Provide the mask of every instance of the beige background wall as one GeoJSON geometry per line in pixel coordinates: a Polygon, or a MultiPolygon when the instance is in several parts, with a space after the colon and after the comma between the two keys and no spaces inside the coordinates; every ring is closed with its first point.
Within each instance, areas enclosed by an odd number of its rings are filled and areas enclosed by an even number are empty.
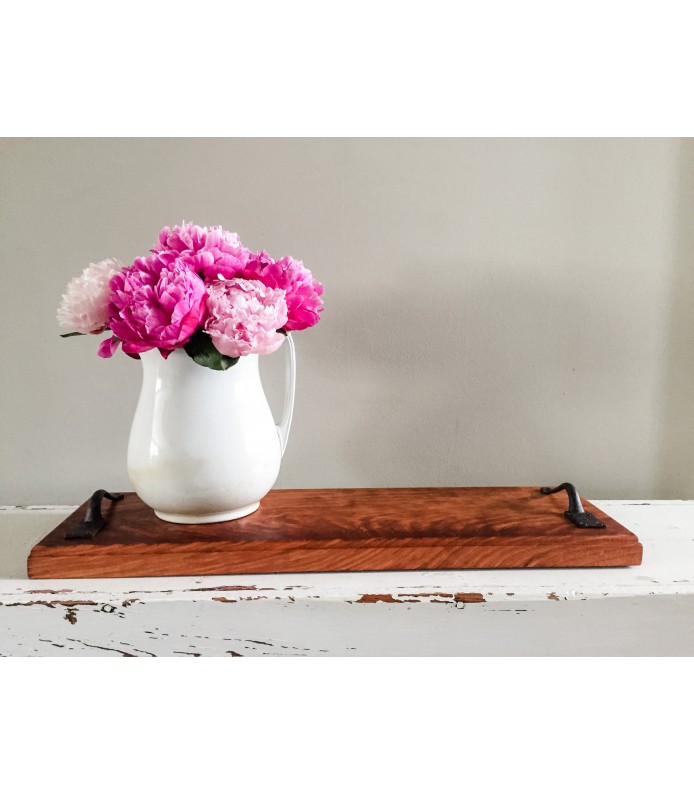
{"type": "MultiPolygon", "coordinates": [[[[128,432],[140,385],[139,365],[121,354],[107,362],[96,357],[97,338],[59,339],[54,314],[65,284],[89,262],[115,255],[127,263],[153,245],[160,227],[185,219],[238,231],[246,245],[301,258],[325,284],[326,311],[319,326],[296,336],[300,368],[294,424],[278,487],[545,484],[572,479],[588,497],[694,497],[694,144],[677,139],[276,139],[6,139],[0,143],[2,287],[2,351],[0,504],[75,503],[97,488],[128,489],[125,461],[128,432]]],[[[281,353],[264,362],[267,388],[276,406],[280,390],[281,353]]]]}

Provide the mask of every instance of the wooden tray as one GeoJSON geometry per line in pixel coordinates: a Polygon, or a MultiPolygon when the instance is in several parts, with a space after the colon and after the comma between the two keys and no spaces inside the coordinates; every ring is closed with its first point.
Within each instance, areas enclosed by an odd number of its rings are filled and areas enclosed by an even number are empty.
{"type": "Polygon", "coordinates": [[[123,501],[110,504],[107,525],[91,540],[64,540],[66,530],[83,519],[88,504],[82,506],[33,548],[28,560],[29,578],[94,578],[256,573],[515,568],[596,567],[640,565],[643,548],[635,535],[586,501],[585,508],[605,523],[606,529],[579,529],[566,519],[567,494],[542,495],[538,488],[435,488],[275,490],[268,494],[254,514],[234,521],[203,525],[180,525],[162,521],[132,492],[123,501]]]}

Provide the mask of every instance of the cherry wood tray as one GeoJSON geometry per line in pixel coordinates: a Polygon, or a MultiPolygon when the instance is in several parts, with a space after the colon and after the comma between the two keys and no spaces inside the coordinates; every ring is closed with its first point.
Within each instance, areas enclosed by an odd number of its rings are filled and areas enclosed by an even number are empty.
{"type": "Polygon", "coordinates": [[[257,573],[514,568],[598,567],[640,565],[643,548],[635,535],[585,500],[583,506],[606,524],[605,529],[579,529],[566,518],[567,494],[542,495],[537,487],[486,488],[419,488],[275,490],[267,495],[256,512],[240,520],[204,525],[180,525],[162,521],[132,492],[120,502],[109,503],[106,526],[93,539],[65,540],[66,530],[83,519],[87,502],[35,546],[28,559],[29,578],[95,578],[257,573]]]}

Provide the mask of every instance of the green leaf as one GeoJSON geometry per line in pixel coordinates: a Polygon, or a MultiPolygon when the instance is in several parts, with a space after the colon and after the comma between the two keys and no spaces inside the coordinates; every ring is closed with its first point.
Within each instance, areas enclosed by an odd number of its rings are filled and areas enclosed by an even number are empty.
{"type": "Polygon", "coordinates": [[[235,365],[238,361],[238,357],[231,357],[223,355],[215,348],[209,335],[199,329],[193,335],[183,348],[187,354],[198,364],[214,370],[224,371],[235,365]]]}
{"type": "Polygon", "coordinates": [[[61,338],[65,338],[82,335],[85,335],[79,332],[69,332],[71,333],[61,334],[60,335],[61,338]]]}

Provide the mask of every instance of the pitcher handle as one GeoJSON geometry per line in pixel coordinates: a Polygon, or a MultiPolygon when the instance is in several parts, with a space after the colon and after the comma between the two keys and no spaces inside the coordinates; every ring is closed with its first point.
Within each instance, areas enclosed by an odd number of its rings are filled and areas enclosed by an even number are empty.
{"type": "Polygon", "coordinates": [[[282,457],[285,452],[292,420],[295,395],[296,373],[296,360],[294,343],[292,338],[291,333],[287,333],[284,347],[288,349],[289,356],[286,360],[286,376],[285,385],[284,404],[282,416],[280,423],[276,426],[280,442],[282,457]]]}

